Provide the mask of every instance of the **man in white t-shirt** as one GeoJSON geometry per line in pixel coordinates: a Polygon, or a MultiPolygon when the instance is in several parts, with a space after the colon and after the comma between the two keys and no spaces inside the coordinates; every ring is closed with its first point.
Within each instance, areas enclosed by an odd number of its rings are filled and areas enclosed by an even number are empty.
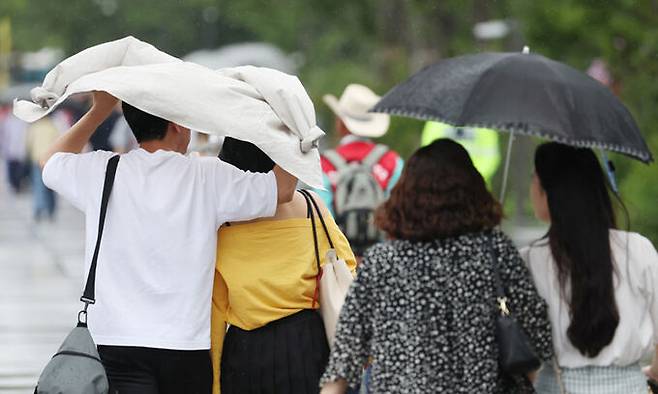
{"type": "MultiPolygon", "coordinates": [[[[141,147],[121,156],[108,208],[96,275],[96,303],[89,308],[88,324],[109,377],[112,393],[209,393],[212,385],[212,369],[208,350],[210,346],[210,312],[217,229],[225,222],[246,220],[274,215],[277,202],[291,201],[298,180],[277,166],[268,175],[244,172],[215,158],[184,156],[190,139],[190,130],[123,103],[124,115],[141,147]]],[[[66,133],[57,140],[42,161],[44,183],[86,214],[86,273],[89,267],[97,235],[101,197],[107,160],[115,153],[103,151],[80,154],[93,132],[111,111],[117,100],[107,93],[96,92],[92,109],[66,133]]]]}

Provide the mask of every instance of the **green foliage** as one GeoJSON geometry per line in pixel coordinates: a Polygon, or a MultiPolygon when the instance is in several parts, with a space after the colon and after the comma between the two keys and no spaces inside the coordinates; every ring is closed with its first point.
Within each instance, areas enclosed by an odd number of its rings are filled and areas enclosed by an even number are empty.
{"type": "MultiPolygon", "coordinates": [[[[635,116],[654,152],[658,152],[658,84],[653,80],[658,73],[658,0],[496,0],[221,0],[1,0],[0,15],[12,17],[14,46],[18,51],[35,50],[47,45],[63,47],[70,54],[94,44],[132,34],[178,56],[199,48],[220,46],[228,43],[257,40],[271,42],[302,59],[299,75],[315,103],[321,125],[328,131],[333,130],[333,116],[321,99],[327,92],[339,96],[347,83],[365,83],[381,95],[420,68],[441,58],[482,50],[520,50],[523,44],[528,44],[532,50],[584,70],[594,58],[602,58],[609,64],[616,83],[614,88],[635,116]],[[507,38],[487,43],[475,41],[472,30],[475,23],[490,19],[506,19],[516,27],[507,38]]],[[[622,194],[630,210],[634,228],[648,235],[658,244],[658,169],[656,165],[647,166],[616,155],[622,194]]],[[[422,122],[393,117],[390,131],[382,140],[407,156],[417,147],[422,122]]],[[[529,160],[532,143],[515,151],[518,161],[529,160]]],[[[512,179],[512,185],[520,197],[528,179],[512,179]]],[[[517,214],[525,209],[525,203],[516,197],[517,214]]]]}
{"type": "MultiPolygon", "coordinates": [[[[658,86],[655,82],[655,77],[658,73],[658,2],[651,0],[634,1],[630,0],[600,1],[553,0],[548,4],[542,1],[515,0],[510,2],[514,11],[523,24],[528,43],[536,51],[583,69],[595,58],[602,58],[609,64],[615,81],[614,89],[633,114],[653,153],[658,154],[658,113],[655,109],[658,102],[658,86]]],[[[621,195],[630,212],[632,228],[650,237],[654,243],[658,243],[658,166],[654,164],[648,166],[615,154],[614,160],[618,168],[621,195]]]]}
{"type": "Polygon", "coordinates": [[[13,21],[15,46],[18,50],[36,50],[44,46],[55,46],[63,48],[67,53],[73,53],[98,43],[132,35],[154,44],[160,48],[175,55],[181,56],[192,50],[204,47],[211,47],[239,40],[250,39],[253,35],[248,31],[241,29],[223,18],[216,0],[187,0],[183,1],[169,0],[71,0],[61,1],[39,0],[2,0],[0,7],[0,15],[9,15],[13,21]]]}

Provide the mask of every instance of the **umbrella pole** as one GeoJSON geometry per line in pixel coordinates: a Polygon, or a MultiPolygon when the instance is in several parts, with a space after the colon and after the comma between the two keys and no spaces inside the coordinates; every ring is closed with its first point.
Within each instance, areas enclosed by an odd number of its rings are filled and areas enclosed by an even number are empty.
{"type": "Polygon", "coordinates": [[[503,178],[501,190],[500,195],[500,202],[503,206],[504,204],[508,179],[509,169],[511,158],[512,148],[514,140],[514,133],[510,131],[508,142],[506,157],[504,168],[503,178]]]}

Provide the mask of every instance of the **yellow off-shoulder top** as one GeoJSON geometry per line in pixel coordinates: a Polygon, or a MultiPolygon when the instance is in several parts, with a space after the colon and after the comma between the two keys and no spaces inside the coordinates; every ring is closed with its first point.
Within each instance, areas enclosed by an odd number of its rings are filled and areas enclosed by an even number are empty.
{"type": "MultiPolygon", "coordinates": [[[[316,283],[317,269],[311,221],[308,217],[278,220],[268,220],[222,227],[219,231],[214,285],[212,301],[211,352],[214,374],[213,393],[219,393],[220,360],[224,338],[228,324],[247,330],[255,329],[304,309],[311,309],[316,283]]],[[[354,274],[356,267],[356,260],[347,240],[329,214],[323,217],[339,258],[344,259],[354,274]]],[[[316,217],[316,222],[321,261],[330,247],[323,229],[316,217]]]]}

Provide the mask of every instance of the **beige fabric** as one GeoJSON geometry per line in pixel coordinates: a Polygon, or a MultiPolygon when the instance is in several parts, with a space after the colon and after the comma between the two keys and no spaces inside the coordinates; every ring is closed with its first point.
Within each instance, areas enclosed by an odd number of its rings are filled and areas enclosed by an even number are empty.
{"type": "Polygon", "coordinates": [[[349,288],[354,279],[344,259],[338,259],[335,249],[331,249],[326,252],[323,268],[323,273],[320,282],[320,310],[324,323],[325,331],[330,348],[332,348],[335,336],[337,323],[339,315],[349,288]]]}

